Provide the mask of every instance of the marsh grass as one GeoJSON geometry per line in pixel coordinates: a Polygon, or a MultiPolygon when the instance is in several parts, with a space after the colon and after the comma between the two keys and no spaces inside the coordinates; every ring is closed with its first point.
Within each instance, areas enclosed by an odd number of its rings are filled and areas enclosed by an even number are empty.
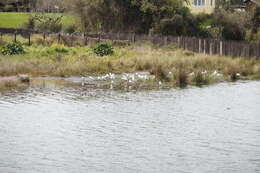
{"type": "Polygon", "coordinates": [[[238,74],[240,79],[257,79],[260,75],[260,60],[252,59],[237,58],[203,55],[205,54],[196,54],[174,48],[164,47],[157,47],[151,44],[141,43],[123,47],[115,47],[114,55],[101,57],[94,54],[92,47],[85,46],[69,47],[55,43],[48,46],[35,44],[29,47],[25,45],[26,54],[20,55],[6,56],[0,55],[0,76],[8,76],[22,74],[29,74],[33,76],[39,76],[43,75],[54,76],[60,76],[64,77],[69,76],[77,76],[81,75],[85,76],[90,75],[98,75],[110,73],[118,73],[142,71],[146,71],[150,72],[156,76],[156,80],[173,84],[175,86],[183,87],[189,84],[198,85],[202,85],[220,81],[227,79],[233,80],[237,80],[238,74]],[[221,75],[215,76],[211,74],[215,71],[218,71],[221,75]],[[205,75],[201,73],[205,71],[205,75]],[[194,73],[194,75],[190,75],[188,74],[194,73]]]}
{"type": "Polygon", "coordinates": [[[180,87],[182,88],[187,86],[188,84],[188,74],[186,70],[184,69],[180,69],[176,72],[178,73],[175,73],[175,79],[174,77],[175,81],[175,85],[180,87]]]}
{"type": "Polygon", "coordinates": [[[196,71],[198,72],[195,72],[191,80],[192,80],[192,81],[196,86],[200,86],[205,85],[210,83],[210,75],[202,72],[200,71],[196,71]]]}

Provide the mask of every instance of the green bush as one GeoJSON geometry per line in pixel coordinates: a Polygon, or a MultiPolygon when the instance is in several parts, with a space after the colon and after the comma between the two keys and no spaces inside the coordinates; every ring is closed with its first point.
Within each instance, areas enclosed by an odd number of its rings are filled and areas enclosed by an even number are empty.
{"type": "Polygon", "coordinates": [[[10,55],[21,54],[25,53],[24,49],[21,43],[17,42],[18,43],[12,43],[8,44],[1,48],[1,53],[4,55],[10,55]]]}
{"type": "Polygon", "coordinates": [[[4,12],[10,12],[14,11],[15,7],[12,5],[5,5],[4,8],[4,12]]]}
{"type": "Polygon", "coordinates": [[[46,51],[48,54],[61,53],[68,53],[69,52],[69,48],[63,45],[60,45],[54,44],[49,47],[48,48],[46,51]]]}
{"type": "Polygon", "coordinates": [[[212,35],[218,38],[216,39],[221,38],[227,40],[236,40],[238,41],[245,40],[246,34],[246,29],[248,25],[248,18],[249,18],[246,13],[238,12],[232,12],[226,11],[222,9],[219,9],[215,11],[213,15],[213,21],[214,19],[213,25],[211,29],[215,28],[216,34],[214,34],[212,35]]]}
{"type": "Polygon", "coordinates": [[[62,28],[62,24],[58,23],[40,23],[42,24],[38,24],[36,27],[37,30],[41,31],[57,33],[61,32],[62,28]]]}
{"type": "Polygon", "coordinates": [[[61,31],[62,29],[62,22],[63,15],[49,15],[45,13],[36,13],[32,16],[31,17],[33,21],[34,19],[37,23],[37,26],[36,24],[35,29],[40,31],[49,32],[57,33],[61,31]]]}
{"type": "Polygon", "coordinates": [[[66,28],[65,26],[64,32],[67,33],[71,34],[76,32],[77,30],[77,26],[74,24],[70,25],[69,24],[66,28]]]}
{"type": "Polygon", "coordinates": [[[222,38],[224,38],[226,40],[238,40],[236,41],[244,40],[246,35],[246,32],[244,28],[236,24],[233,24],[229,23],[231,24],[227,24],[223,27],[222,34],[222,38]]]}
{"type": "Polygon", "coordinates": [[[36,25],[35,19],[34,18],[30,16],[28,20],[23,26],[23,28],[28,29],[34,29],[36,25]]]}
{"type": "Polygon", "coordinates": [[[103,56],[112,55],[114,53],[113,46],[111,44],[107,43],[99,43],[99,45],[98,43],[94,49],[94,53],[98,55],[99,56],[103,56]]]}
{"type": "Polygon", "coordinates": [[[155,32],[158,34],[166,35],[170,35],[177,36],[175,35],[192,36],[197,36],[198,32],[199,34],[199,29],[198,24],[196,19],[185,6],[184,8],[182,8],[178,9],[174,15],[160,19],[158,23],[155,24],[155,32]]]}

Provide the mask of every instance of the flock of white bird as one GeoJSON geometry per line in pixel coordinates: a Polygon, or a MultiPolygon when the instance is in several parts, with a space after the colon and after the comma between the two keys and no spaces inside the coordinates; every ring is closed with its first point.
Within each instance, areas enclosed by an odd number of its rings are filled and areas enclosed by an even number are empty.
{"type": "Polygon", "coordinates": [[[84,86],[90,82],[94,82],[92,81],[99,82],[103,81],[107,82],[110,82],[111,86],[112,89],[116,83],[119,82],[123,81],[127,83],[127,86],[131,88],[131,84],[133,84],[138,81],[144,81],[155,78],[148,72],[139,72],[137,73],[131,73],[115,74],[111,73],[101,76],[95,77],[91,76],[85,77],[81,77],[82,82],[82,86],[84,86]]]}
{"type": "MultiPolygon", "coordinates": [[[[109,73],[105,75],[101,76],[96,76],[98,77],[93,76],[81,77],[81,82],[83,87],[84,86],[89,83],[98,82],[103,82],[101,81],[108,82],[109,82],[111,87],[109,88],[113,89],[116,84],[123,81],[126,83],[126,87],[127,87],[131,88],[132,86],[131,85],[137,82],[150,80],[151,79],[155,79],[155,76],[150,74],[149,72],[138,72],[136,73],[129,73],[117,74],[109,73]]],[[[224,75],[217,71],[210,72],[205,70],[205,71],[200,72],[203,74],[209,74],[216,77],[220,77],[224,75]]],[[[192,72],[188,74],[191,76],[195,75],[195,72],[192,72]]],[[[173,75],[173,72],[169,72],[169,76],[173,75]]],[[[162,84],[162,82],[160,81],[158,83],[160,87],[162,84]]],[[[237,76],[240,76],[239,72],[238,74],[237,72],[237,76]]]]}

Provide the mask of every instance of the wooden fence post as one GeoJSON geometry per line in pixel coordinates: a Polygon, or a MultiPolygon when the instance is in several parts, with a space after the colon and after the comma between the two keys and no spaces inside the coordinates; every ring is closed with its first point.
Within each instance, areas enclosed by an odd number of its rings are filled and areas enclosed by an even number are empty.
{"type": "Polygon", "coordinates": [[[120,33],[117,33],[117,40],[120,40],[120,33]]]}
{"type": "Polygon", "coordinates": [[[223,56],[223,43],[221,39],[220,42],[220,56],[223,56]]]}
{"type": "Polygon", "coordinates": [[[250,57],[250,45],[248,45],[247,48],[247,57],[250,57]]]}
{"type": "Polygon", "coordinates": [[[88,38],[85,32],[84,37],[84,45],[88,45],[88,38]]]}
{"type": "Polygon", "coordinates": [[[213,48],[212,39],[210,42],[210,55],[213,55],[213,48]]]}
{"type": "Polygon", "coordinates": [[[168,43],[168,37],[166,35],[164,38],[164,45],[166,46],[168,43]]]}
{"type": "Polygon", "coordinates": [[[187,39],[188,38],[184,37],[184,50],[187,50],[188,44],[187,43],[187,39]]]}
{"type": "Polygon", "coordinates": [[[259,59],[260,55],[260,45],[258,43],[257,48],[257,54],[256,58],[259,59]]]}
{"type": "Polygon", "coordinates": [[[204,54],[206,54],[206,40],[204,38],[204,54]]]}
{"type": "Polygon", "coordinates": [[[99,32],[98,37],[98,43],[102,42],[101,41],[101,34],[99,32]]]}
{"type": "Polygon", "coordinates": [[[181,47],[180,44],[180,37],[178,35],[177,40],[177,47],[180,48],[181,47]]]}
{"type": "Polygon", "coordinates": [[[135,33],[133,33],[132,38],[132,42],[135,42],[135,33]]]}
{"type": "Polygon", "coordinates": [[[199,53],[201,53],[201,39],[199,39],[199,53]]]}
{"type": "Polygon", "coordinates": [[[59,32],[58,37],[58,44],[60,44],[61,38],[61,34],[59,32]]]}
{"type": "Polygon", "coordinates": [[[198,44],[196,44],[197,42],[197,41],[194,37],[193,40],[193,50],[194,52],[198,52],[196,45],[198,44]]]}
{"type": "Polygon", "coordinates": [[[28,33],[28,45],[31,46],[31,35],[32,34],[28,33]]]}

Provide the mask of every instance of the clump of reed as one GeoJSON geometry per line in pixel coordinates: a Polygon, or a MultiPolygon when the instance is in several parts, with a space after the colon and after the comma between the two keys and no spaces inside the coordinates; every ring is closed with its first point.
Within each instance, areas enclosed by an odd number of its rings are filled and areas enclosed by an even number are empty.
{"type": "Polygon", "coordinates": [[[189,51],[185,50],[184,52],[183,50],[183,54],[186,56],[194,56],[196,54],[193,52],[189,51]]]}
{"type": "Polygon", "coordinates": [[[192,84],[193,82],[196,86],[200,86],[205,85],[210,83],[210,78],[209,74],[206,73],[208,72],[204,72],[199,71],[195,72],[192,76],[192,80],[191,78],[192,84]]]}
{"type": "Polygon", "coordinates": [[[186,70],[184,69],[180,69],[176,72],[178,73],[175,73],[174,77],[175,81],[175,85],[180,87],[182,88],[187,86],[188,84],[188,74],[186,70]]]}
{"type": "Polygon", "coordinates": [[[164,70],[162,65],[160,64],[152,68],[151,73],[151,74],[155,75],[156,79],[160,81],[169,82],[170,80],[170,79],[166,71],[164,70]]]}

